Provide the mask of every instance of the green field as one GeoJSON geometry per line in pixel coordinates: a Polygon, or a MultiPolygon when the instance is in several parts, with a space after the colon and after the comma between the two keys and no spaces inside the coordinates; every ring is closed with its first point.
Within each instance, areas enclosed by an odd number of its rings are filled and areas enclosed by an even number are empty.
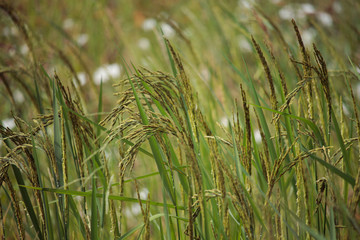
{"type": "Polygon", "coordinates": [[[360,232],[360,2],[355,0],[334,1],[247,0],[231,1],[199,0],[109,1],[60,1],[0,0],[0,238],[5,239],[359,239],[360,232]]]}

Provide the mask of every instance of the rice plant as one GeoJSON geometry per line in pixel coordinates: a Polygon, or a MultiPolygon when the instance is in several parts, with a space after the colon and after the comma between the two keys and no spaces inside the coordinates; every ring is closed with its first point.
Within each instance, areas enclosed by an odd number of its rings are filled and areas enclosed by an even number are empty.
{"type": "Polygon", "coordinates": [[[0,1],[1,44],[0,71],[1,88],[0,131],[0,236],[4,239],[295,239],[357,239],[360,235],[360,192],[359,41],[359,24],[356,20],[360,5],[355,1],[312,4],[282,1],[230,1],[226,3],[204,0],[198,1],[172,1],[168,6],[162,1],[154,1],[154,7],[137,1],[82,3],[43,3],[36,7],[30,0],[23,5],[36,8],[23,9],[18,2],[0,1]],[[78,14],[77,9],[86,9],[88,14],[75,24],[71,16],[78,14]],[[51,8],[69,11],[66,18],[51,8]]]}

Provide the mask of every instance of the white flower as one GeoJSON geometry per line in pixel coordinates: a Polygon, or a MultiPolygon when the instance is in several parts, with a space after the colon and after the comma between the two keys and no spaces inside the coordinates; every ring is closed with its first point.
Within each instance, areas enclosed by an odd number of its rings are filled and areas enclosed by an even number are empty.
{"type": "Polygon", "coordinates": [[[211,76],[210,72],[207,67],[202,66],[200,70],[200,74],[203,79],[207,82],[209,81],[211,76]]]}
{"type": "MultiPolygon", "coordinates": [[[[112,155],[111,151],[109,150],[105,150],[104,153],[106,158],[110,158],[112,155]]],[[[112,175],[112,177],[113,177],[113,176],[112,175]]]]}
{"type": "Polygon", "coordinates": [[[279,10],[279,14],[280,18],[286,20],[290,20],[294,18],[301,19],[306,17],[306,15],[310,14],[314,14],[316,13],[316,9],[315,8],[312,4],[308,3],[305,3],[301,4],[290,4],[286,5],[282,8],[279,10]]]}
{"type": "Polygon", "coordinates": [[[318,13],[317,17],[321,23],[325,26],[332,26],[333,22],[332,16],[329,14],[325,12],[322,12],[318,13]]]}
{"type": "Polygon", "coordinates": [[[8,118],[6,119],[5,119],[1,121],[3,126],[6,128],[8,128],[12,129],[16,126],[15,124],[15,120],[12,118],[8,118]]]}
{"type": "Polygon", "coordinates": [[[120,65],[116,63],[112,63],[114,64],[107,65],[107,69],[111,78],[115,78],[120,77],[121,69],[120,65]]]}
{"type": "Polygon", "coordinates": [[[252,50],[252,46],[247,39],[244,38],[240,38],[239,42],[238,40],[238,45],[241,50],[245,52],[251,52],[252,50]]]}
{"type": "Polygon", "coordinates": [[[305,4],[301,4],[301,6],[300,6],[303,13],[308,14],[314,14],[315,12],[315,8],[312,4],[308,3],[303,3],[305,4]]]}
{"type": "Polygon", "coordinates": [[[11,36],[9,35],[16,36],[18,33],[18,28],[14,26],[10,27],[7,27],[3,28],[3,35],[6,36],[11,36]]]}
{"type": "MultiPolygon", "coordinates": [[[[75,196],[73,197],[75,201],[79,202],[83,200],[83,196],[75,196]]],[[[50,128],[49,127],[49,129],[50,129],[50,128]]]]}
{"type": "Polygon", "coordinates": [[[95,83],[95,84],[100,85],[101,81],[103,82],[107,82],[111,78],[117,78],[120,76],[121,72],[121,68],[119,64],[115,63],[114,64],[110,64],[104,65],[100,67],[94,72],[93,76],[95,83]]]}
{"type": "Polygon", "coordinates": [[[144,31],[149,31],[153,30],[156,26],[156,20],[152,18],[149,18],[145,20],[144,21],[142,25],[142,27],[144,31]]]}
{"type": "Polygon", "coordinates": [[[167,38],[171,38],[175,35],[175,31],[169,24],[165,23],[161,23],[161,28],[165,37],[167,38]]]}
{"type": "Polygon", "coordinates": [[[338,1],[337,1],[333,3],[333,8],[336,13],[341,13],[342,11],[342,6],[340,2],[338,1]]]}
{"type": "Polygon", "coordinates": [[[103,82],[107,82],[110,78],[110,77],[106,68],[105,67],[101,67],[99,68],[95,71],[93,75],[94,81],[96,85],[100,85],[101,81],[103,82]]]}
{"type": "Polygon", "coordinates": [[[135,216],[140,214],[141,212],[141,208],[139,204],[137,202],[136,204],[132,204],[131,211],[134,216],[135,214],[135,216]]]}
{"type": "Polygon", "coordinates": [[[290,5],[287,5],[285,6],[279,10],[279,15],[281,19],[286,20],[290,20],[295,17],[295,12],[294,8],[290,5]]]}
{"type": "Polygon", "coordinates": [[[22,44],[20,48],[20,52],[22,55],[26,55],[29,51],[29,49],[27,45],[27,44],[23,44],[23,46],[22,44]]]}
{"type": "Polygon", "coordinates": [[[221,125],[225,127],[228,127],[230,123],[230,122],[226,116],[224,117],[222,117],[220,121],[221,125]]]}
{"type": "Polygon", "coordinates": [[[314,39],[317,33],[316,32],[313,28],[309,28],[309,29],[304,30],[301,35],[304,43],[306,45],[311,45],[314,41],[314,39]]]}
{"type": "MultiPolygon", "coordinates": [[[[81,87],[82,86],[86,84],[87,80],[86,74],[83,72],[79,72],[81,73],[77,73],[77,78],[79,79],[80,83],[81,87]]],[[[74,78],[74,82],[73,80],[75,86],[78,87],[77,84],[77,80],[76,82],[74,78]]]]}
{"type": "Polygon", "coordinates": [[[130,208],[126,207],[124,210],[124,215],[129,218],[130,217],[132,217],[132,214],[130,208]]]}
{"type": "Polygon", "coordinates": [[[77,42],[79,46],[83,46],[88,42],[89,36],[86,34],[81,34],[76,38],[76,42],[77,42]]]}
{"type": "Polygon", "coordinates": [[[67,30],[71,29],[72,27],[73,29],[74,23],[73,19],[69,18],[68,18],[64,20],[63,23],[63,28],[67,30]]]}
{"type": "Polygon", "coordinates": [[[140,49],[145,50],[149,49],[150,47],[150,41],[146,38],[140,38],[138,42],[138,45],[140,49]]]}
{"type": "Polygon", "coordinates": [[[23,103],[25,99],[23,93],[19,90],[17,89],[13,92],[13,96],[16,103],[23,103]]]}
{"type": "Polygon", "coordinates": [[[238,3],[239,6],[244,8],[246,9],[250,9],[252,7],[253,1],[254,0],[239,0],[238,3]]]}
{"type": "Polygon", "coordinates": [[[19,31],[17,27],[13,26],[10,28],[10,34],[14,36],[17,36],[19,31]]]}
{"type": "Polygon", "coordinates": [[[78,80],[79,78],[80,83],[82,86],[85,85],[86,81],[87,81],[86,78],[86,74],[83,72],[81,72],[77,74],[78,80]]]}
{"type": "Polygon", "coordinates": [[[149,190],[147,188],[143,188],[139,191],[140,199],[145,200],[149,199],[148,198],[149,190]]]}
{"type": "Polygon", "coordinates": [[[254,132],[254,136],[256,144],[257,143],[261,143],[262,142],[262,138],[261,135],[260,130],[256,129],[254,132]]]}

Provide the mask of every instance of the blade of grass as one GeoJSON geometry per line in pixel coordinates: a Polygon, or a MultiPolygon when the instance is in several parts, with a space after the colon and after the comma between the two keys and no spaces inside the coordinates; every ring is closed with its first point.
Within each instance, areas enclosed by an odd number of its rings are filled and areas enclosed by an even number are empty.
{"type": "Polygon", "coordinates": [[[44,196],[45,212],[46,218],[46,225],[48,237],[50,240],[54,239],[54,236],[52,222],[50,213],[49,202],[46,194],[42,195],[44,196]]]}
{"type": "Polygon", "coordinates": [[[165,196],[165,189],[163,188],[162,187],[163,191],[163,204],[165,225],[166,227],[166,234],[168,239],[171,239],[171,232],[170,228],[169,213],[168,208],[165,196]]]}
{"type": "Polygon", "coordinates": [[[346,172],[350,174],[351,176],[351,169],[349,159],[349,153],[346,149],[341,132],[338,122],[334,113],[334,111],[331,112],[332,116],[333,125],[335,130],[336,136],[340,145],[341,151],[342,151],[343,159],[345,163],[346,168],[346,172]]]}
{"type": "MultiPolygon", "coordinates": [[[[101,114],[100,114],[102,111],[102,104],[103,106],[102,102],[103,88],[103,82],[101,79],[100,86],[99,94],[98,107],[98,111],[99,115],[98,113],[97,123],[99,123],[101,120],[101,114]]],[[[98,126],[97,128],[97,136],[101,135],[100,134],[101,129],[98,126]]]]}
{"type": "MultiPolygon", "coordinates": [[[[61,129],[59,114],[59,108],[58,104],[57,97],[61,98],[61,94],[57,87],[56,83],[55,81],[51,81],[52,83],[53,97],[53,118],[54,122],[53,126],[54,138],[54,151],[56,166],[57,167],[56,172],[53,177],[55,179],[56,187],[59,188],[63,186],[64,184],[63,176],[62,159],[63,161],[62,152],[61,129]]],[[[58,225],[59,223],[59,232],[61,239],[62,237],[62,232],[60,229],[60,225],[62,229],[62,224],[65,224],[65,219],[64,202],[63,195],[59,194],[57,197],[59,198],[59,207],[60,211],[59,215],[61,215],[62,219],[62,223],[59,219],[58,225]]],[[[47,79],[51,80],[50,78],[47,79]]]]}
{"type": "MultiPolygon", "coordinates": [[[[58,189],[50,188],[43,188],[30,186],[22,185],[18,185],[22,188],[24,188],[49,192],[60,194],[64,194],[74,196],[79,196],[88,197],[92,196],[92,190],[91,192],[87,192],[71,190],[58,189]]],[[[128,202],[137,203],[140,201],[136,198],[126,197],[114,195],[109,195],[108,199],[113,200],[128,202]]],[[[150,201],[149,200],[150,205],[163,207],[163,203],[160,202],[150,201]]],[[[98,198],[102,198],[104,194],[100,193],[96,193],[96,197],[98,198]]],[[[176,206],[179,210],[185,210],[185,207],[181,206],[176,206]]],[[[175,206],[174,205],[170,204],[166,204],[170,208],[175,208],[175,206]]],[[[142,200],[141,199],[142,203],[146,204],[148,201],[146,200],[142,200]]]]}
{"type": "MultiPolygon", "coordinates": [[[[154,176],[158,175],[160,173],[157,171],[155,172],[154,172],[140,176],[125,180],[124,183],[128,183],[133,181],[143,179],[154,176]]],[[[121,184],[119,183],[114,183],[109,186],[111,187],[118,186],[121,184]]],[[[179,169],[181,170],[182,169],[187,168],[187,166],[181,166],[179,169]]],[[[100,190],[104,188],[103,186],[99,187],[96,189],[100,190]]],[[[169,169],[165,170],[168,171],[172,171],[169,169]]]]}
{"type": "Polygon", "coordinates": [[[96,180],[94,174],[92,177],[92,183],[91,202],[91,239],[94,240],[98,239],[98,224],[97,226],[98,218],[97,210],[96,197],[96,180]]]}
{"type": "Polygon", "coordinates": [[[330,234],[330,240],[334,240],[338,239],[336,237],[336,228],[334,220],[334,212],[332,207],[330,210],[330,224],[329,228],[330,234]]]}
{"type": "MultiPolygon", "coordinates": [[[[42,187],[43,187],[41,172],[39,163],[39,159],[38,158],[36,149],[35,144],[34,138],[32,137],[33,155],[34,160],[38,175],[39,186],[42,187]]],[[[45,212],[47,211],[46,208],[48,205],[48,203],[45,203],[44,193],[42,192],[43,203],[42,203],[44,206],[45,212]]],[[[46,213],[45,216],[45,220],[47,225],[49,224],[48,221],[48,217],[46,213]]],[[[21,191],[21,188],[20,189],[21,191]]]]}
{"type": "Polygon", "coordinates": [[[80,228],[80,230],[84,239],[86,239],[86,233],[85,229],[84,224],[79,213],[77,209],[76,204],[71,195],[68,195],[68,197],[70,208],[71,208],[75,218],[76,218],[77,221],[80,228]]]}

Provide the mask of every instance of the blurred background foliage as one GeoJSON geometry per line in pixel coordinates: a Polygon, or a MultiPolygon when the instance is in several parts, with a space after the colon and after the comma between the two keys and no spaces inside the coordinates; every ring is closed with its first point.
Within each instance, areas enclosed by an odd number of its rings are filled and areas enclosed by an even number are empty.
{"type": "MultiPolygon", "coordinates": [[[[254,35],[255,39],[264,40],[270,45],[276,55],[284,54],[281,44],[272,44],[280,41],[273,24],[281,31],[286,42],[296,50],[297,43],[290,21],[293,17],[300,28],[305,43],[309,48],[314,41],[324,54],[329,67],[338,66],[344,67],[350,65],[346,59],[350,58],[357,67],[360,61],[359,32],[359,1],[350,0],[340,1],[331,0],[323,1],[250,1],[245,0],[220,2],[216,1],[160,1],[42,1],[14,0],[12,4],[28,28],[37,58],[47,71],[52,72],[56,70],[60,76],[68,79],[73,78],[73,71],[77,73],[86,87],[92,81],[99,81],[100,74],[94,74],[102,67],[116,63],[122,68],[120,57],[124,57],[126,61],[132,62],[145,67],[170,72],[168,61],[162,38],[161,29],[166,37],[176,46],[187,64],[201,97],[207,98],[204,84],[208,84],[217,90],[224,83],[229,89],[230,99],[238,94],[237,87],[238,83],[233,77],[226,58],[231,59],[235,65],[242,62],[242,55],[246,60],[255,81],[259,81],[259,69],[255,63],[257,57],[253,54],[250,34],[254,35]],[[69,71],[68,63],[74,68],[69,71]],[[64,65],[64,57],[69,62],[64,65]]],[[[3,67],[29,68],[29,48],[14,23],[2,12],[0,16],[0,60],[3,67]]],[[[91,111],[96,107],[96,96],[88,91],[86,95],[91,111]]],[[[109,84],[105,84],[105,102],[110,104],[113,100],[109,84]]],[[[0,110],[1,117],[9,117],[10,105],[4,104],[0,110]]],[[[1,102],[10,102],[5,88],[1,86],[1,102]]],[[[17,90],[14,94],[20,98],[19,109],[26,112],[27,107],[21,104],[23,99],[17,90]]],[[[122,78],[124,73],[114,65],[115,78],[122,78]]],[[[217,95],[222,102],[227,98],[222,91],[216,91],[217,95]]],[[[290,63],[286,59],[280,62],[285,72],[290,63]]],[[[105,104],[105,110],[109,110],[111,105],[105,104]]],[[[13,90],[22,86],[11,86],[13,90]]]]}

